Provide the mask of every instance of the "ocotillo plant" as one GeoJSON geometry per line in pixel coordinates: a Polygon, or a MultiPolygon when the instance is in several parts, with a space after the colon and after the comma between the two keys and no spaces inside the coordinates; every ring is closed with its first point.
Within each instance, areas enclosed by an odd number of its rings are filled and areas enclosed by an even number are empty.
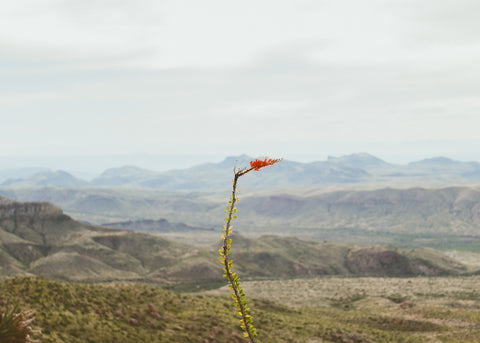
{"type": "Polygon", "coordinates": [[[253,323],[250,309],[247,304],[247,299],[242,287],[240,285],[240,281],[237,273],[233,271],[233,262],[229,258],[232,240],[229,236],[232,232],[231,220],[237,217],[234,215],[237,211],[235,205],[239,200],[236,195],[238,179],[242,176],[253,170],[258,171],[262,168],[276,163],[281,161],[281,159],[266,159],[262,160],[257,159],[250,161],[250,168],[246,167],[238,170],[234,166],[234,177],[232,183],[232,194],[225,211],[227,214],[226,223],[223,227],[223,232],[222,237],[223,245],[219,250],[221,263],[224,265],[224,277],[228,278],[229,285],[233,292],[230,296],[234,299],[236,305],[239,310],[240,321],[240,325],[244,332],[244,336],[249,339],[251,343],[262,343],[257,340],[257,331],[253,323]]]}

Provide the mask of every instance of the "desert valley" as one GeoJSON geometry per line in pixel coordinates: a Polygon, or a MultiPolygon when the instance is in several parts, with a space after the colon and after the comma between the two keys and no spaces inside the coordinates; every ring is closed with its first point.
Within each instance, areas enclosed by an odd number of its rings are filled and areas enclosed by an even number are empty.
{"type": "MultiPolygon", "coordinates": [[[[480,164],[455,161],[442,157],[400,165],[390,164],[371,155],[361,153],[310,163],[285,161],[242,179],[238,219],[233,220],[232,257],[252,305],[258,328],[266,342],[449,342],[475,341],[480,339],[480,189],[480,164]]],[[[121,338],[123,342],[243,342],[217,256],[233,165],[245,165],[252,158],[244,155],[185,169],[160,173],[131,166],[110,169],[90,181],[81,180],[64,171],[34,170],[5,170],[0,173],[0,254],[1,302],[34,310],[42,342],[116,342],[121,338]],[[96,336],[89,334],[94,327],[96,336]]]]}

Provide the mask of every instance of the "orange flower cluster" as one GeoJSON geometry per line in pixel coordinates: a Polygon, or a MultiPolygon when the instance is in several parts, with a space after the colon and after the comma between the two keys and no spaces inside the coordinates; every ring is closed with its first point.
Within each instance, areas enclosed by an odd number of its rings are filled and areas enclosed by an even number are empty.
{"type": "Polygon", "coordinates": [[[265,158],[265,160],[261,161],[263,160],[256,159],[252,161],[250,161],[250,167],[257,171],[266,166],[272,165],[282,160],[280,159],[269,159],[265,158]]]}

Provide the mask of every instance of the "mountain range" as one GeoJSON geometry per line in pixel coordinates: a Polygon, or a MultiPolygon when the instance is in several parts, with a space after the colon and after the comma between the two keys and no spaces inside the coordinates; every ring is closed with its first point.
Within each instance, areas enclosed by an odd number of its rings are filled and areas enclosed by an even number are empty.
{"type": "Polygon", "coordinates": [[[88,182],[81,180],[66,172],[61,170],[55,171],[45,170],[47,171],[43,171],[35,173],[22,178],[9,178],[0,185],[7,187],[18,187],[41,186],[84,186],[89,184],[88,182]]]}
{"type": "MultiPolygon", "coordinates": [[[[480,189],[476,187],[414,188],[401,189],[389,188],[357,190],[353,189],[319,189],[296,191],[278,190],[240,193],[241,199],[237,206],[239,213],[234,225],[244,234],[256,236],[267,233],[287,235],[312,239],[328,239],[348,228],[350,237],[341,237],[341,241],[357,239],[359,231],[370,240],[384,235],[424,235],[450,237],[467,237],[471,241],[480,237],[480,189]]],[[[228,195],[228,189],[223,193],[198,193],[170,192],[146,189],[82,187],[38,187],[34,188],[0,188],[0,194],[18,201],[47,201],[57,204],[76,219],[96,224],[119,223],[119,227],[142,229],[149,222],[151,229],[163,218],[171,224],[182,223],[191,228],[202,228],[185,239],[197,242],[202,238],[209,238],[203,241],[212,243],[217,237],[211,228],[220,228],[228,195]]],[[[391,242],[389,237],[384,236],[384,242],[391,242]]]]}
{"type": "MultiPolygon", "coordinates": [[[[166,285],[186,283],[209,283],[222,281],[221,266],[218,262],[217,250],[220,243],[206,247],[200,247],[180,241],[172,241],[156,235],[85,224],[71,219],[57,206],[44,202],[21,203],[0,196],[0,274],[2,278],[24,275],[32,275],[50,278],[77,281],[141,280],[166,285]]],[[[237,235],[234,238],[235,250],[233,257],[239,271],[247,278],[269,277],[284,278],[326,275],[387,275],[396,276],[419,275],[456,275],[467,272],[467,268],[457,261],[433,249],[402,250],[392,246],[378,245],[361,246],[329,242],[309,242],[298,239],[273,236],[265,236],[253,240],[237,235]]]]}
{"type": "MultiPolygon", "coordinates": [[[[464,184],[480,182],[480,163],[455,161],[445,157],[439,157],[413,162],[405,165],[391,164],[364,152],[340,157],[330,157],[325,161],[303,163],[285,160],[273,169],[265,168],[262,172],[265,176],[255,174],[243,182],[245,187],[282,188],[300,187],[305,188],[318,186],[368,183],[385,184],[418,184],[440,185],[453,184],[464,184]]],[[[133,166],[126,166],[108,169],[89,182],[79,179],[64,171],[57,171],[28,169],[0,171],[1,187],[62,186],[125,186],[169,190],[200,191],[216,191],[224,188],[232,177],[232,170],[235,165],[240,168],[246,166],[252,158],[246,155],[227,157],[223,162],[202,164],[186,169],[157,172],[133,166]]]]}

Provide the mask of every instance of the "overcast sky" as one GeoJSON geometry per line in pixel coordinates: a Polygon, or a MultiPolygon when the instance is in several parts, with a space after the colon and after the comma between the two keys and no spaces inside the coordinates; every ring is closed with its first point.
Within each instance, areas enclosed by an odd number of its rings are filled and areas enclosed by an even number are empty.
{"type": "Polygon", "coordinates": [[[0,156],[155,155],[175,154],[217,157],[245,153],[254,156],[266,154],[300,160],[320,160],[329,155],[369,152],[391,162],[401,162],[441,155],[463,160],[480,160],[480,2],[463,0],[348,0],[254,0],[236,2],[225,0],[41,0],[3,1],[0,14],[0,156]]]}

